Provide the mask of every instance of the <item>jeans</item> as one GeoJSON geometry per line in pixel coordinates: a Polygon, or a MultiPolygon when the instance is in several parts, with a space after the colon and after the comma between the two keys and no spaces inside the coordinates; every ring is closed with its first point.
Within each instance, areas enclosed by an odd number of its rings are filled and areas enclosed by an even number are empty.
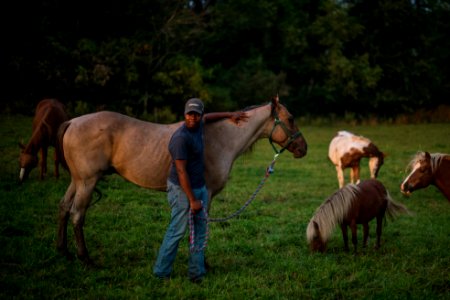
{"type": "MultiPolygon", "coordinates": [[[[174,184],[168,181],[168,201],[171,208],[171,218],[170,223],[163,240],[153,271],[156,276],[163,278],[170,276],[178,249],[179,243],[183,238],[188,226],[190,206],[186,195],[180,186],[174,184]]],[[[194,245],[196,249],[202,249],[190,253],[188,265],[188,276],[192,279],[198,279],[203,277],[206,273],[204,261],[204,250],[202,247],[205,241],[206,237],[207,224],[206,217],[203,210],[194,214],[194,230],[195,234],[194,245]]],[[[201,200],[204,208],[207,208],[208,197],[207,188],[205,186],[193,190],[196,199],[201,200]]]]}

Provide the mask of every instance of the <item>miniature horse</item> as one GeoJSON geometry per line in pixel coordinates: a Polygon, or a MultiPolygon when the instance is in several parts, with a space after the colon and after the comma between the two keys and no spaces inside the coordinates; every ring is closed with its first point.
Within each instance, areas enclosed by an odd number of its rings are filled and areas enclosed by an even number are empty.
{"type": "MultiPolygon", "coordinates": [[[[57,132],[60,125],[69,119],[64,106],[62,103],[54,99],[44,99],[38,103],[32,125],[32,136],[29,142],[26,146],[19,142],[19,147],[22,149],[20,154],[19,161],[20,169],[19,182],[23,182],[28,176],[31,170],[37,166],[39,160],[37,154],[41,150],[40,179],[45,177],[47,170],[47,159],[48,147],[51,146],[55,147],[57,142],[57,132]]],[[[54,152],[54,174],[57,179],[59,176],[59,164],[60,160],[57,151],[54,152]]]]}
{"type": "Polygon", "coordinates": [[[317,209],[315,214],[311,219],[308,225],[306,233],[308,243],[313,251],[317,251],[324,252],[329,238],[336,225],[340,225],[346,251],[350,250],[348,249],[347,225],[351,228],[352,236],[352,241],[355,253],[357,249],[357,224],[363,224],[363,247],[366,247],[369,231],[368,223],[376,217],[377,223],[376,231],[377,235],[376,248],[380,248],[380,241],[382,230],[382,222],[386,214],[392,219],[400,213],[409,213],[406,207],[399,203],[394,202],[385,188],[382,183],[375,179],[363,180],[358,184],[349,184],[336,192],[330,197],[317,209]]]}
{"type": "Polygon", "coordinates": [[[403,182],[400,188],[402,193],[408,196],[415,190],[425,188],[431,184],[436,186],[450,202],[450,154],[432,153],[427,152],[418,152],[408,165],[411,172],[403,182]]]}
{"type": "MultiPolygon", "coordinates": [[[[71,256],[67,248],[67,228],[69,217],[72,220],[77,249],[77,257],[86,264],[92,263],[89,257],[84,237],[84,229],[85,217],[96,185],[103,175],[114,172],[136,185],[153,190],[165,191],[171,161],[168,145],[171,136],[182,122],[166,125],[146,122],[114,112],[104,111],[85,115],[66,122],[61,126],[58,134],[62,153],[71,175],[71,182],[59,205],[59,221],[57,246],[60,253],[70,258],[71,256]]],[[[214,196],[224,188],[235,160],[261,138],[268,138],[274,148],[273,142],[283,147],[277,154],[286,149],[292,153],[296,159],[306,155],[307,149],[306,142],[295,124],[294,118],[290,113],[279,101],[278,97],[274,97],[270,103],[247,109],[248,121],[237,124],[227,119],[205,124],[204,130],[205,152],[205,178],[209,196],[208,210],[214,196]]]]}
{"type": "Polygon", "coordinates": [[[344,168],[351,168],[350,175],[351,179],[351,183],[359,183],[360,179],[360,161],[362,157],[369,157],[369,167],[372,180],[376,178],[380,169],[384,162],[385,155],[368,139],[364,137],[355,135],[347,131],[339,131],[337,135],[331,140],[329,147],[329,152],[328,154],[329,158],[336,168],[339,185],[341,189],[344,185],[344,168]]]}

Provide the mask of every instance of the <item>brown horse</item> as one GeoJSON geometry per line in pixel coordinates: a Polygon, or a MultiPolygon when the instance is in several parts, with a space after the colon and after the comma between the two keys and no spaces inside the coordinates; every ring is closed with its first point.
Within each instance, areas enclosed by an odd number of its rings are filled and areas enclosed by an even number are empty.
{"type": "Polygon", "coordinates": [[[363,246],[366,248],[369,231],[368,222],[375,218],[377,222],[376,234],[377,234],[376,248],[380,248],[380,241],[382,230],[382,222],[386,213],[392,219],[400,213],[408,213],[407,208],[401,204],[397,203],[392,200],[383,184],[375,179],[369,179],[356,184],[349,184],[339,190],[326,200],[316,211],[315,215],[311,218],[306,231],[307,240],[312,250],[323,252],[325,251],[327,242],[335,226],[339,224],[341,228],[344,242],[345,250],[348,251],[348,244],[347,227],[350,226],[352,233],[352,241],[355,253],[357,249],[357,224],[363,224],[363,246]]]}
{"type": "MultiPolygon", "coordinates": [[[[182,123],[163,125],[142,121],[112,112],[99,112],[72,119],[60,127],[62,149],[71,177],[71,182],[59,205],[59,225],[57,247],[61,253],[70,257],[67,247],[67,224],[70,216],[72,219],[77,247],[77,257],[87,264],[91,262],[86,248],[83,231],[85,215],[90,203],[93,191],[99,179],[108,172],[115,172],[136,185],[165,192],[171,158],[168,149],[168,143],[172,134],[182,123]]],[[[268,138],[294,154],[297,159],[306,155],[307,147],[306,142],[296,127],[293,117],[285,107],[281,105],[276,97],[268,104],[254,107],[246,110],[249,120],[238,125],[226,119],[205,125],[205,176],[210,199],[224,188],[235,159],[261,138],[268,138]]]]}
{"type": "Polygon", "coordinates": [[[450,202],[450,154],[432,153],[427,152],[418,152],[408,165],[408,169],[411,170],[408,176],[402,183],[400,188],[402,193],[409,196],[413,191],[427,187],[431,184],[436,186],[450,202]]]}
{"type": "Polygon", "coordinates": [[[339,185],[341,189],[344,185],[344,169],[351,168],[350,175],[350,183],[359,183],[360,179],[360,160],[364,157],[369,157],[369,167],[372,180],[376,178],[380,169],[384,162],[385,154],[381,152],[375,144],[370,140],[362,136],[358,136],[348,131],[339,131],[337,135],[331,140],[329,147],[329,158],[336,168],[339,185]]]}
{"type": "MultiPolygon", "coordinates": [[[[56,148],[57,138],[57,132],[60,125],[69,119],[62,103],[54,99],[44,99],[38,103],[32,125],[32,135],[30,141],[26,146],[21,143],[18,144],[21,149],[19,160],[20,170],[19,181],[22,182],[27,178],[31,170],[37,166],[39,160],[37,154],[40,150],[41,157],[40,170],[40,180],[45,177],[47,170],[47,158],[48,148],[51,146],[56,148]]],[[[59,167],[60,159],[57,151],[55,151],[54,158],[54,174],[57,179],[59,176],[59,167]]]]}

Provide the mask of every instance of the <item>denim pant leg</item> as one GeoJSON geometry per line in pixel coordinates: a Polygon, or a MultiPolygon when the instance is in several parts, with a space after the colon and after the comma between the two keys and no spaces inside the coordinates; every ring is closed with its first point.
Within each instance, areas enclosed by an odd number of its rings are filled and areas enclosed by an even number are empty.
{"type": "MultiPolygon", "coordinates": [[[[207,223],[206,216],[203,210],[196,213],[193,219],[195,236],[194,237],[194,252],[190,254],[189,258],[188,275],[191,279],[195,279],[202,278],[206,274],[205,263],[205,258],[204,253],[205,249],[202,249],[204,245],[206,237],[207,223]]],[[[205,209],[207,209],[208,203],[208,194],[205,186],[198,189],[193,190],[196,198],[202,201],[202,204],[205,209]]]]}
{"type": "Polygon", "coordinates": [[[153,270],[155,275],[161,277],[168,277],[172,271],[173,266],[176,256],[180,240],[184,237],[187,227],[190,207],[186,196],[181,187],[168,182],[168,201],[171,207],[171,218],[170,223],[165,235],[153,270]]]}

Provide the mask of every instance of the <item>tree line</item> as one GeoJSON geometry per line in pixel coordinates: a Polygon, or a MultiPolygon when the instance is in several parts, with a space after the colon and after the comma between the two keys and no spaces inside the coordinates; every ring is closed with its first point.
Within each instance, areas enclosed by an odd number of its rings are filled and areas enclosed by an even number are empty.
{"type": "Polygon", "coordinates": [[[361,117],[372,115],[390,117],[422,108],[433,109],[445,104],[450,97],[450,44],[449,1],[404,0],[318,1],[296,0],[136,0],[124,1],[116,0],[76,1],[45,0],[24,2],[12,1],[5,6],[2,80],[4,84],[2,110],[12,112],[32,111],[38,100],[48,97],[58,98],[76,111],[109,109],[160,122],[172,122],[181,115],[184,101],[191,97],[202,97],[210,111],[232,110],[267,101],[276,93],[295,115],[342,115],[353,113],[361,117]]]}

